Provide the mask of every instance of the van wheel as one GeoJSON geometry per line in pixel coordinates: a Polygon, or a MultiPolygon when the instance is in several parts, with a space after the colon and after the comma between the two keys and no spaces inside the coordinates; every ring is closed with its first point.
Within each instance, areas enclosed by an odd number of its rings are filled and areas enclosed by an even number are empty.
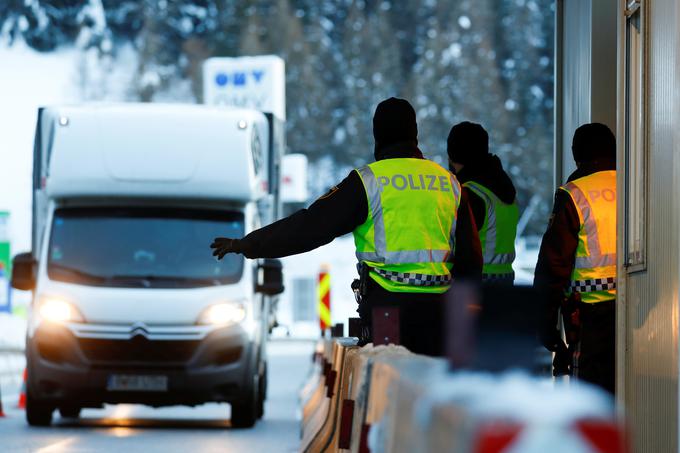
{"type": "Polygon", "coordinates": [[[235,428],[250,428],[254,426],[258,418],[258,403],[259,385],[255,382],[249,390],[244,400],[237,402],[231,403],[231,426],[235,428]]]}
{"type": "Polygon", "coordinates": [[[30,391],[28,391],[26,397],[26,417],[27,423],[31,426],[49,426],[52,421],[52,416],[54,408],[45,404],[35,400],[31,395],[30,391]]]}
{"type": "Polygon", "coordinates": [[[81,410],[81,407],[67,406],[59,408],[59,412],[61,417],[64,418],[70,418],[74,419],[79,418],[81,410]]]}

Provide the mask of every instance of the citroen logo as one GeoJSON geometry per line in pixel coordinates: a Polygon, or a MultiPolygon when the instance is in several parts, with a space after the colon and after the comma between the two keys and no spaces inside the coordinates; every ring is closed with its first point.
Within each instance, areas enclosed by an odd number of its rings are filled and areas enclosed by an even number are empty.
{"type": "Polygon", "coordinates": [[[131,338],[141,337],[146,339],[147,337],[148,339],[149,332],[148,332],[146,324],[142,322],[137,322],[131,326],[130,337],[131,338]]]}

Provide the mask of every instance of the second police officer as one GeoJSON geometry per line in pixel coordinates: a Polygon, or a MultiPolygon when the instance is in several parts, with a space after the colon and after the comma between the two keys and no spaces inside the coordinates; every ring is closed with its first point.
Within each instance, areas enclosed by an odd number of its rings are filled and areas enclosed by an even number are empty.
{"type": "Polygon", "coordinates": [[[513,262],[515,258],[515,242],[519,217],[519,211],[516,200],[516,190],[510,178],[504,170],[500,159],[489,152],[489,137],[485,129],[479,124],[466,121],[453,126],[446,141],[450,167],[469,196],[470,207],[479,232],[484,263],[483,270],[483,282],[488,283],[503,283],[512,284],[514,280],[513,262]]]}

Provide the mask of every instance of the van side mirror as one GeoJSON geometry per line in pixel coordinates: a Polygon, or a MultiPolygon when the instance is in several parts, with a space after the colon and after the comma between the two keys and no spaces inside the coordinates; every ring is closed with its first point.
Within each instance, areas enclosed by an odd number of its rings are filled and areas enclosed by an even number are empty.
{"type": "Polygon", "coordinates": [[[13,260],[12,269],[11,286],[16,289],[27,291],[35,289],[36,284],[37,262],[31,253],[22,253],[15,256],[13,260]]]}
{"type": "Polygon", "coordinates": [[[256,292],[271,296],[279,294],[284,291],[282,264],[280,260],[276,259],[265,259],[260,263],[258,264],[257,275],[256,292]]]}

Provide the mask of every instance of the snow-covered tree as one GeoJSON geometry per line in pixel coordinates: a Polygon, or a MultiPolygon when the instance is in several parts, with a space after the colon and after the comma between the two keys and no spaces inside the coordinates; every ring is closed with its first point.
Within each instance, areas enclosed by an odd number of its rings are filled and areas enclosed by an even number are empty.
{"type": "MultiPolygon", "coordinates": [[[[445,162],[445,139],[452,124],[466,119],[482,123],[490,133],[492,147],[515,178],[521,205],[526,205],[534,194],[542,196],[544,214],[550,201],[553,130],[553,72],[554,0],[59,0],[0,0],[0,40],[11,43],[20,39],[37,50],[46,52],[71,44],[83,50],[78,72],[82,94],[85,99],[109,99],[112,92],[127,100],[201,102],[201,64],[207,57],[264,54],[277,54],[286,60],[287,85],[287,142],[291,151],[306,153],[315,166],[338,169],[335,178],[370,158],[372,147],[371,118],[377,102],[391,95],[409,98],[418,113],[421,147],[428,157],[445,162]]],[[[544,227],[539,221],[533,232],[539,232],[544,227]]]]}

